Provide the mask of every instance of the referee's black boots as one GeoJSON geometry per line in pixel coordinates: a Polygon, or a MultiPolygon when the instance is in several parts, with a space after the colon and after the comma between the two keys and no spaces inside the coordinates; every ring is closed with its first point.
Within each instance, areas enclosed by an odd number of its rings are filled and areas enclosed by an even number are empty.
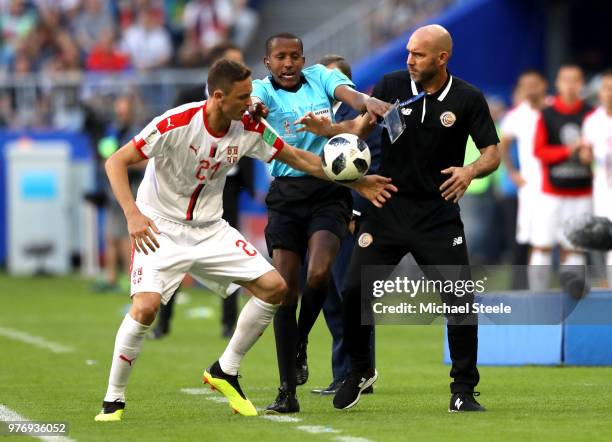
{"type": "Polygon", "coordinates": [[[281,386],[278,390],[278,395],[273,403],[269,405],[264,412],[264,414],[277,414],[296,413],[300,411],[300,408],[295,391],[291,392],[281,386]]]}
{"type": "Polygon", "coordinates": [[[487,410],[478,403],[474,397],[479,395],[481,393],[475,392],[469,393],[454,393],[451,397],[448,412],[482,412],[487,410]]]}

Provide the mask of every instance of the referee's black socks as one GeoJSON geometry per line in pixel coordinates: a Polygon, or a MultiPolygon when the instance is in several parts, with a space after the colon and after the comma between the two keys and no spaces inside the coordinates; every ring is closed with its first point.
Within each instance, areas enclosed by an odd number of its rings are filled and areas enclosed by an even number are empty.
{"type": "Polygon", "coordinates": [[[313,288],[306,284],[303,290],[300,307],[298,326],[298,337],[299,343],[307,342],[308,336],[318,317],[322,309],[326,299],[328,291],[328,285],[326,284],[321,288],[313,288]]]}
{"type": "Polygon", "coordinates": [[[292,392],[296,392],[296,367],[295,363],[297,354],[297,347],[298,333],[296,317],[297,305],[287,306],[281,305],[277,311],[274,318],[274,328],[281,388],[286,391],[292,392]]]}

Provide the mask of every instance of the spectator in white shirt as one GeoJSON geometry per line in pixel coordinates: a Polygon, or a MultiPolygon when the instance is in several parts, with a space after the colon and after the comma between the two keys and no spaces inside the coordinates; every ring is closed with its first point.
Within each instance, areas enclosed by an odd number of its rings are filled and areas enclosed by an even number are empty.
{"type": "Polygon", "coordinates": [[[173,50],[171,39],[168,32],[159,21],[158,16],[153,9],[142,9],[139,14],[137,23],[126,29],[121,45],[122,50],[130,56],[132,64],[137,70],[149,70],[167,65],[170,61],[172,56],[173,50]]]}

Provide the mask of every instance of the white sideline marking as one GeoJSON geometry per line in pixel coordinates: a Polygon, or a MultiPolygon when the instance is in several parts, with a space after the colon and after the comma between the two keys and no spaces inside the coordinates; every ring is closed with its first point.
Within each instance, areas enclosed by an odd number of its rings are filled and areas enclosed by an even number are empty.
{"type": "Polygon", "coordinates": [[[227,403],[229,402],[227,398],[218,396],[212,396],[204,398],[207,400],[210,401],[217,403],[227,403]]]}
{"type": "Polygon", "coordinates": [[[330,433],[340,433],[341,431],[334,429],[334,428],[316,425],[317,426],[308,426],[304,425],[302,426],[298,426],[297,429],[313,434],[330,433]]]}
{"type": "Polygon", "coordinates": [[[274,422],[291,423],[301,422],[303,420],[302,419],[290,416],[278,415],[262,415],[261,417],[264,419],[269,420],[274,422]]]}
{"type": "MultiPolygon", "coordinates": [[[[328,426],[316,425],[301,425],[293,428],[297,430],[312,434],[335,434],[343,432],[328,426]]],[[[298,423],[304,421],[300,418],[284,415],[272,415],[260,414],[259,417],[273,422],[282,423],[298,423]]],[[[191,395],[209,395],[213,393],[209,388],[182,388],[180,392],[191,395]]],[[[336,436],[333,440],[337,442],[373,442],[372,440],[360,437],[346,436],[336,436]]],[[[227,398],[215,395],[206,397],[205,399],[216,403],[228,403],[227,398]]],[[[257,408],[258,413],[264,411],[262,408],[257,408]]],[[[260,388],[263,390],[267,390],[269,388],[260,388]]]]}
{"type": "Polygon", "coordinates": [[[45,349],[58,354],[74,352],[74,349],[54,342],[48,341],[41,337],[32,335],[13,329],[4,327],[0,327],[0,335],[11,339],[29,344],[41,348],[45,349]]]}
{"type": "Polygon", "coordinates": [[[180,391],[183,393],[191,395],[208,395],[212,393],[211,389],[205,388],[182,388],[180,391]]]}
{"type": "MultiPolygon", "coordinates": [[[[32,422],[11,409],[1,404],[0,405],[0,421],[4,422],[17,421],[21,421],[27,423],[32,422]]],[[[76,442],[75,440],[67,437],[57,435],[59,436],[31,436],[39,439],[45,442],[76,442]]]]}

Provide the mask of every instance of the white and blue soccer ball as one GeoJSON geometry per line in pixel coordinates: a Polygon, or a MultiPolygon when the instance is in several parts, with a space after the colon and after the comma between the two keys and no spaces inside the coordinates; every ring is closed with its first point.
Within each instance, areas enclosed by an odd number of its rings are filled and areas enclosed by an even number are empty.
{"type": "Polygon", "coordinates": [[[328,178],[337,182],[350,182],[358,180],[367,173],[371,163],[371,155],[370,150],[366,142],[352,134],[344,133],[335,136],[328,140],[321,155],[322,165],[324,171],[328,178]]]}

